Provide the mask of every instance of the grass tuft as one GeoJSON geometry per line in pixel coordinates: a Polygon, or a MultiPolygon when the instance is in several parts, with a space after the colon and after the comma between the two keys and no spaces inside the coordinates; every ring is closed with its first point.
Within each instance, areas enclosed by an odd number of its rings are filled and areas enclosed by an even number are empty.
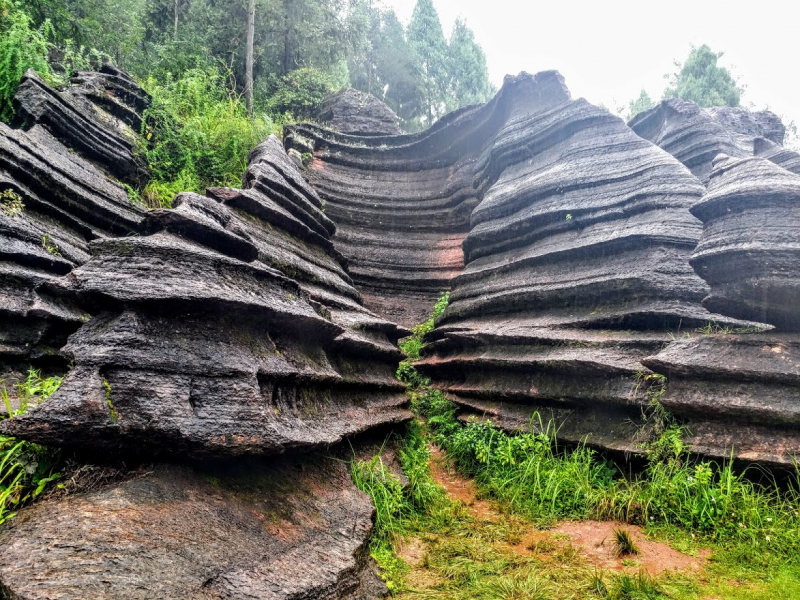
{"type": "Polygon", "coordinates": [[[638,555],[640,551],[631,534],[628,530],[622,528],[618,528],[613,531],[616,551],[618,556],[638,555]]]}

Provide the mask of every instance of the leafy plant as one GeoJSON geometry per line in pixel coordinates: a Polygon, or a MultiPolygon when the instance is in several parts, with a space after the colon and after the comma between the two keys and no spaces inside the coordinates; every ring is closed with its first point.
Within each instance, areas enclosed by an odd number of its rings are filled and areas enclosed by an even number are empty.
{"type": "MultiPolygon", "coordinates": [[[[60,473],[56,472],[59,462],[59,452],[40,445],[6,436],[0,436],[0,524],[15,516],[15,510],[36,499],[49,485],[60,477],[60,473]]],[[[57,390],[62,381],[61,377],[43,378],[40,371],[30,370],[25,380],[16,385],[19,409],[13,409],[9,394],[5,385],[0,389],[0,393],[9,418],[23,414],[33,404],[37,404],[45,400],[57,390]]]]}
{"type": "Polygon", "coordinates": [[[0,0],[0,120],[8,121],[15,115],[12,101],[22,76],[29,69],[33,69],[47,80],[53,80],[53,73],[48,61],[48,53],[51,46],[49,40],[53,31],[50,22],[46,19],[39,27],[35,27],[31,19],[22,9],[20,3],[8,0],[0,0]]]}
{"type": "Polygon", "coordinates": [[[206,187],[214,185],[239,187],[250,150],[267,137],[275,128],[273,121],[265,116],[249,117],[243,99],[228,82],[232,74],[215,67],[189,69],[179,77],[168,76],[164,82],[151,77],[144,82],[144,88],[154,97],[151,106],[145,111],[142,133],[146,146],[142,149],[153,177],[141,194],[142,200],[150,207],[170,206],[174,195],[183,191],[202,192],[206,187]]]}
{"type": "Polygon", "coordinates": [[[412,335],[405,339],[399,346],[411,361],[419,359],[421,349],[424,344],[423,339],[425,335],[434,329],[436,319],[442,315],[448,306],[450,297],[450,291],[443,293],[439,298],[436,303],[430,318],[412,329],[412,335]]]}
{"type": "Polygon", "coordinates": [[[0,192],[0,213],[1,213],[9,217],[14,217],[20,214],[24,210],[25,206],[22,201],[22,197],[13,190],[9,188],[0,192]]]}

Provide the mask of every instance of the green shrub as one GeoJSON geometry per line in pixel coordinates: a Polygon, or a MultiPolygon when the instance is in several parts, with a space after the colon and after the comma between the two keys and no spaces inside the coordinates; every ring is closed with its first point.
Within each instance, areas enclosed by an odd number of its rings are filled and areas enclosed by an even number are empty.
{"type": "MultiPolygon", "coordinates": [[[[15,516],[15,510],[32,501],[42,493],[48,485],[60,477],[60,473],[56,472],[59,462],[59,453],[52,449],[30,442],[0,435],[0,524],[15,516]]],[[[62,378],[58,377],[43,378],[40,371],[30,370],[26,379],[16,386],[20,408],[13,410],[6,386],[0,387],[0,397],[6,406],[8,418],[12,418],[27,411],[30,406],[42,402],[56,391],[61,384],[62,378]]]]}
{"type": "Polygon", "coordinates": [[[48,40],[52,35],[52,27],[49,21],[45,20],[40,27],[34,27],[32,20],[21,8],[19,3],[6,0],[0,0],[0,120],[9,121],[14,115],[12,101],[22,76],[29,69],[33,69],[48,81],[53,81],[53,73],[48,61],[48,55],[51,45],[48,40]]]}
{"type": "Polygon", "coordinates": [[[279,80],[274,91],[266,101],[266,107],[270,112],[280,114],[287,114],[299,119],[308,119],[314,117],[323,99],[335,89],[337,83],[332,76],[314,67],[304,67],[288,73],[279,80]]]}
{"type": "Polygon", "coordinates": [[[143,83],[144,87],[153,97],[152,105],[145,111],[142,135],[145,142],[144,152],[153,178],[141,195],[145,203],[152,207],[169,206],[174,195],[183,191],[202,192],[208,186],[240,186],[249,151],[275,130],[275,125],[269,117],[263,116],[250,117],[241,96],[227,85],[225,74],[216,68],[195,68],[187,71],[177,78],[168,75],[163,82],[151,77],[143,83]]]}

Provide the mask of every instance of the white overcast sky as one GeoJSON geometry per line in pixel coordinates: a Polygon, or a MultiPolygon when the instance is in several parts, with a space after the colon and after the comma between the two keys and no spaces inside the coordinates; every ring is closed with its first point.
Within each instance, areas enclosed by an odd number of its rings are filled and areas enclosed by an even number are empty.
{"type": "MultiPolygon", "coordinates": [[[[584,97],[592,103],[605,105],[612,110],[637,96],[643,87],[654,100],[659,100],[667,83],[663,75],[674,71],[673,61],[685,59],[693,45],[709,44],[713,51],[726,53],[721,60],[746,87],[741,104],[761,109],[767,107],[800,125],[800,0],[658,0],[522,0],[433,0],[448,38],[454,21],[459,16],[464,17],[486,53],[491,79],[499,88],[505,75],[553,69],[560,71],[575,98],[584,97]]],[[[384,0],[384,6],[394,8],[403,23],[408,24],[416,0],[384,0]]]]}

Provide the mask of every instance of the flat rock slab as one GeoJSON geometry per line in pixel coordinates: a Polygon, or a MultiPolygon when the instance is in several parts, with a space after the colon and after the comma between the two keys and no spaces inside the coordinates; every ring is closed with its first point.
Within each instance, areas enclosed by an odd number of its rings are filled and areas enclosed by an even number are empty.
{"type": "Polygon", "coordinates": [[[373,508],[368,498],[353,486],[345,462],[308,456],[302,460],[244,465],[237,472],[161,465],[150,474],[89,493],[41,503],[22,511],[0,534],[0,596],[18,599],[73,598],[124,599],[370,599],[383,597],[387,589],[376,576],[366,546],[372,527],[373,508]]]}

